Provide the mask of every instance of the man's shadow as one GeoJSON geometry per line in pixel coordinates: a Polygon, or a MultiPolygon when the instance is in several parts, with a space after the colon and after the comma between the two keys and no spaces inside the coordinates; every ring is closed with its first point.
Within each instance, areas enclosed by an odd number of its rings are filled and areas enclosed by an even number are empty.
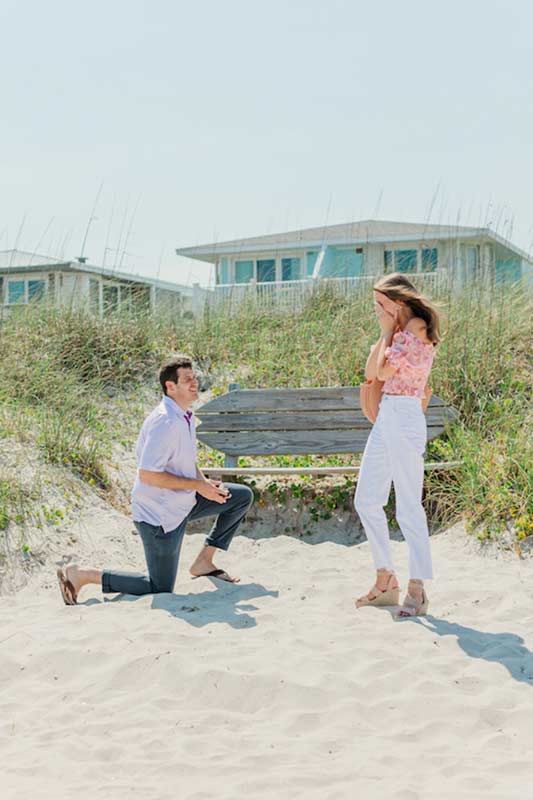
{"type": "Polygon", "coordinates": [[[494,663],[498,663],[505,667],[514,680],[533,686],[533,652],[525,648],[523,638],[515,634],[509,633],[492,633],[480,631],[466,626],[427,615],[420,618],[413,617],[412,620],[426,628],[432,633],[441,636],[456,636],[458,645],[469,657],[494,663]]]}
{"type": "MultiPolygon", "coordinates": [[[[257,610],[257,606],[245,602],[253,599],[263,597],[278,597],[280,592],[269,590],[257,583],[241,584],[226,584],[222,587],[218,586],[219,581],[212,580],[213,585],[217,585],[217,591],[205,591],[198,593],[177,594],[171,593],[159,593],[151,595],[152,599],[151,608],[167,611],[172,617],[180,619],[195,627],[199,628],[214,623],[221,623],[237,629],[249,628],[257,626],[256,618],[248,612],[257,610]]],[[[104,602],[137,602],[147,595],[136,596],[119,593],[116,597],[104,600],[104,602]]],[[[92,597],[82,605],[90,605],[101,602],[92,597]]]]}

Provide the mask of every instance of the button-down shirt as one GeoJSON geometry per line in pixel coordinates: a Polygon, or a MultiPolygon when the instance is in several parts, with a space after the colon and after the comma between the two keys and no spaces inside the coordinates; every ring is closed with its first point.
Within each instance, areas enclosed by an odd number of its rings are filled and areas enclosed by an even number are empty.
{"type": "MultiPolygon", "coordinates": [[[[185,412],[169,396],[164,396],[161,402],[148,416],[144,422],[136,446],[136,457],[138,470],[165,472],[182,477],[195,479],[197,475],[196,465],[197,453],[195,427],[191,412],[185,412]]],[[[155,526],[161,526],[166,533],[179,526],[195,505],[196,497],[194,490],[180,490],[160,488],[141,483],[138,471],[131,495],[133,517],[135,521],[143,521],[155,526]]]]}

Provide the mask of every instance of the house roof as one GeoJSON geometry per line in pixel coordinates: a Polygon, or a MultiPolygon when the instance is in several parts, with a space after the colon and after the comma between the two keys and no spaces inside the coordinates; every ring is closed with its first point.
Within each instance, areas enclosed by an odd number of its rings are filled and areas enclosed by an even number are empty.
{"type": "Polygon", "coordinates": [[[527,258],[529,257],[513,245],[495,234],[487,228],[377,220],[364,220],[347,223],[317,227],[261,236],[230,240],[191,247],[177,249],[176,254],[203,261],[216,262],[221,255],[249,252],[257,252],[277,250],[287,250],[304,247],[321,247],[326,244],[360,244],[411,241],[418,240],[432,242],[444,239],[468,239],[484,237],[491,238],[527,258]]]}
{"type": "Polygon", "coordinates": [[[0,269],[6,269],[21,267],[50,265],[59,263],[60,259],[55,258],[34,253],[15,249],[0,251],[0,269]]]}
{"type": "Polygon", "coordinates": [[[42,270],[68,272],[91,273],[119,281],[124,281],[143,284],[170,291],[179,292],[186,295],[192,295],[192,287],[126,272],[112,268],[73,261],[68,261],[19,250],[5,250],[0,252],[0,271],[19,274],[29,271],[42,270]]]}

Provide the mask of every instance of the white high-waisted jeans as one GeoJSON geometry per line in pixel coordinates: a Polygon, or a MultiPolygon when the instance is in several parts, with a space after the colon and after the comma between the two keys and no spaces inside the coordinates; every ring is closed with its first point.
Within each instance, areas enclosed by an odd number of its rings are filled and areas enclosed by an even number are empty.
{"type": "Polygon", "coordinates": [[[379,413],[368,439],[364,452],[355,497],[355,507],[360,517],[371,548],[376,569],[394,569],[390,548],[389,532],[384,507],[387,502],[392,482],[394,483],[396,502],[396,518],[409,549],[409,577],[416,579],[429,579],[433,577],[427,520],[422,502],[423,477],[424,473],[423,456],[427,438],[426,421],[419,397],[384,395],[381,401],[379,413]]]}

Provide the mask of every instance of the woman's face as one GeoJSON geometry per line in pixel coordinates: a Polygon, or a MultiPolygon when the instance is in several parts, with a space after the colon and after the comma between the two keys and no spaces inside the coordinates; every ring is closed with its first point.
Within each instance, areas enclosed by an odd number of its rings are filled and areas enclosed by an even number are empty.
{"type": "Polygon", "coordinates": [[[375,290],[373,291],[374,301],[374,306],[377,313],[380,309],[383,309],[391,315],[395,315],[400,309],[399,304],[389,299],[384,293],[375,290]]]}

